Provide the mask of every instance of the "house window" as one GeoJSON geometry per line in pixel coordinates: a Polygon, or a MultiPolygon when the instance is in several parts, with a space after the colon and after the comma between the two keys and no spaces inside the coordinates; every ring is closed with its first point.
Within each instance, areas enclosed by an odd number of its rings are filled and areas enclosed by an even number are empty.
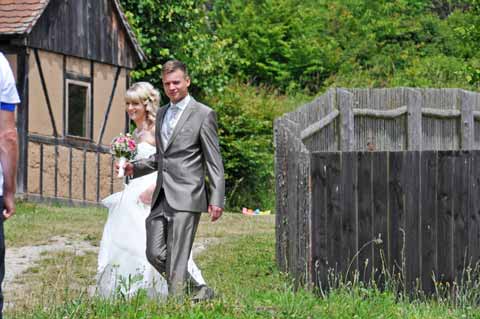
{"type": "Polygon", "coordinates": [[[67,79],[67,83],[66,88],[67,88],[66,123],[66,132],[68,136],[73,136],[77,137],[90,138],[90,83],[74,80],[67,79]]]}

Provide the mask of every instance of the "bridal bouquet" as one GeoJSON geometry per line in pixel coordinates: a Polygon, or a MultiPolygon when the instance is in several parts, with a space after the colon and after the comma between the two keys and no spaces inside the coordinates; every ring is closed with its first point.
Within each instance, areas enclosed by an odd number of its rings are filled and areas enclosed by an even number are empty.
{"type": "Polygon", "coordinates": [[[119,166],[118,177],[124,177],[124,166],[127,160],[129,161],[135,157],[137,150],[135,141],[131,135],[127,133],[126,135],[121,134],[113,139],[111,145],[110,149],[112,154],[118,159],[119,166]]]}

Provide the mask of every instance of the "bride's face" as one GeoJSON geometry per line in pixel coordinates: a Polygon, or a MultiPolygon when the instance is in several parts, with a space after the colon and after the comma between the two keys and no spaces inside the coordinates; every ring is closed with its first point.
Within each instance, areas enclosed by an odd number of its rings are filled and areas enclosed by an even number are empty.
{"type": "Polygon", "coordinates": [[[129,117],[132,121],[140,121],[145,120],[146,114],[145,107],[142,103],[133,101],[129,101],[126,105],[127,112],[129,117]]]}

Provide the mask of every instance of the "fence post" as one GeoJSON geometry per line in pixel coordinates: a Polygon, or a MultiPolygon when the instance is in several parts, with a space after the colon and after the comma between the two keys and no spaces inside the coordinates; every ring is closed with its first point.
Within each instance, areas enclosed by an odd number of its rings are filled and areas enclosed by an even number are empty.
{"type": "Polygon", "coordinates": [[[473,106],[475,102],[475,98],[474,93],[462,90],[460,94],[461,120],[461,149],[465,149],[470,150],[474,148],[474,125],[473,106]]]}
{"type": "Polygon", "coordinates": [[[407,89],[407,146],[407,150],[422,150],[422,109],[423,99],[422,94],[420,91],[412,89],[407,89]]]}
{"type": "Polygon", "coordinates": [[[350,151],[354,150],[355,141],[354,128],[353,100],[353,94],[343,89],[336,89],[336,95],[337,105],[340,112],[340,151],[350,151]]]}

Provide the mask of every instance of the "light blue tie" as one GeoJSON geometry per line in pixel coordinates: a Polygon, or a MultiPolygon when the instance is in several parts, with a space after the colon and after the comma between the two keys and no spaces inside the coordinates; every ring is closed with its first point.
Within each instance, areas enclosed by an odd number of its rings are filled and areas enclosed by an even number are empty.
{"type": "Polygon", "coordinates": [[[177,115],[180,110],[178,107],[173,105],[173,106],[170,107],[169,111],[169,117],[166,124],[166,140],[168,141],[173,133],[174,125],[176,118],[177,115]]]}

